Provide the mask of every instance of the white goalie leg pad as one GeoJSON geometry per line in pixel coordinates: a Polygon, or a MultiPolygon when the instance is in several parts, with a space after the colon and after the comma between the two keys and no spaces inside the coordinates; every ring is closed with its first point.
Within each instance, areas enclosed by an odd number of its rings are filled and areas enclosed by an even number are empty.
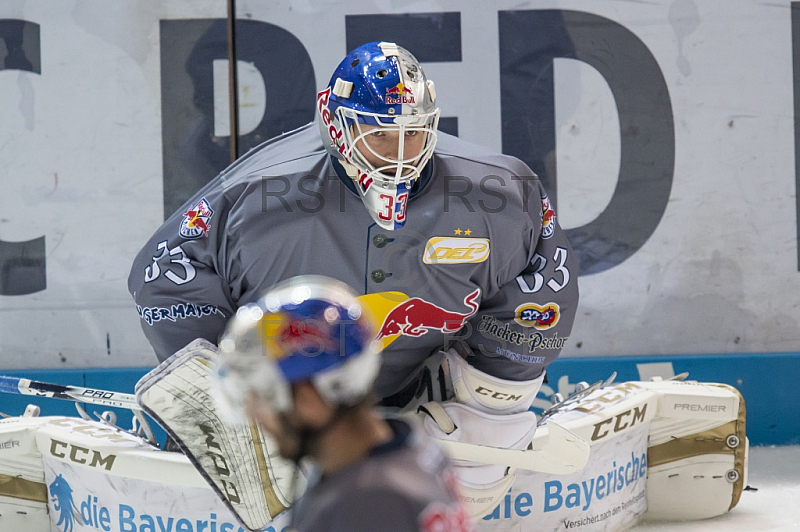
{"type": "MultiPolygon", "coordinates": [[[[292,491],[294,476],[297,472],[293,463],[280,457],[272,439],[253,423],[234,421],[221,414],[211,391],[211,375],[216,357],[216,346],[199,338],[179,351],[142,378],[136,385],[136,398],[144,410],[161,424],[221,498],[243,523],[253,530],[263,529],[278,515],[289,507],[295,495],[292,491]]],[[[297,488],[304,488],[303,481],[297,488]]]]}
{"type": "Polygon", "coordinates": [[[522,412],[529,410],[544,380],[545,372],[535,379],[524,381],[514,381],[498,378],[487,374],[471,366],[455,349],[451,348],[444,353],[446,367],[449,372],[455,398],[458,402],[472,407],[483,412],[494,414],[506,414],[522,412]]]}

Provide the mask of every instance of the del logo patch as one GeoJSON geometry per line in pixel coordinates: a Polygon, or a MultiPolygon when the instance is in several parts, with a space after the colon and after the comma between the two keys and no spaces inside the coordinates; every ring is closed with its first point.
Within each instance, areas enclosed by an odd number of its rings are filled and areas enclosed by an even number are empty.
{"type": "Polygon", "coordinates": [[[423,256],[423,262],[426,264],[437,264],[442,265],[446,264],[477,263],[484,262],[489,257],[490,249],[490,244],[489,239],[483,238],[449,237],[433,237],[427,241],[423,256]]]}
{"type": "Polygon", "coordinates": [[[558,304],[550,302],[542,306],[532,303],[527,303],[516,307],[515,320],[518,324],[528,327],[533,327],[538,330],[546,330],[555,326],[558,322],[560,318],[560,308],[558,304]]]}
{"type": "Polygon", "coordinates": [[[211,227],[211,219],[214,213],[206,199],[202,198],[199,202],[184,213],[179,232],[182,237],[189,239],[196,239],[207,235],[211,227]]]}

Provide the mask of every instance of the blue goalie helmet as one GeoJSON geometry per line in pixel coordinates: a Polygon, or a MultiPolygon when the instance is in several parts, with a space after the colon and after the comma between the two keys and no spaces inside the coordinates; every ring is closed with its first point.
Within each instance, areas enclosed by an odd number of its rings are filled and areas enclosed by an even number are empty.
{"type": "Polygon", "coordinates": [[[387,230],[396,230],[404,225],[409,192],[432,155],[436,143],[439,114],[433,82],[427,79],[419,63],[409,51],[393,43],[373,42],[361,46],[348,54],[335,71],[327,87],[317,94],[318,121],[323,142],[330,154],[337,158],[352,179],[367,210],[378,225],[387,230]]]}
{"type": "Polygon", "coordinates": [[[269,407],[279,412],[289,411],[292,406],[291,384],[300,381],[311,381],[325,400],[333,406],[344,406],[356,404],[370,392],[380,366],[379,343],[376,339],[377,329],[372,315],[359,303],[354,292],[344,283],[322,276],[300,276],[276,285],[255,302],[241,307],[230,321],[219,345],[219,360],[216,370],[216,379],[225,406],[233,407],[233,414],[241,414],[247,401],[253,399],[266,402],[269,407]]]}

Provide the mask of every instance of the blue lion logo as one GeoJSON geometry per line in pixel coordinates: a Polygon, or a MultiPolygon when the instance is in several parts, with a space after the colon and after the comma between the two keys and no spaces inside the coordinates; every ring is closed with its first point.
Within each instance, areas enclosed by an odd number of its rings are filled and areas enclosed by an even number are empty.
{"type": "Polygon", "coordinates": [[[59,527],[63,524],[63,532],[73,532],[75,519],[82,525],[84,524],[83,520],[73,500],[72,491],[71,487],[61,474],[58,474],[54,481],[49,486],[49,490],[53,504],[53,509],[59,513],[59,519],[55,527],[59,527]]]}

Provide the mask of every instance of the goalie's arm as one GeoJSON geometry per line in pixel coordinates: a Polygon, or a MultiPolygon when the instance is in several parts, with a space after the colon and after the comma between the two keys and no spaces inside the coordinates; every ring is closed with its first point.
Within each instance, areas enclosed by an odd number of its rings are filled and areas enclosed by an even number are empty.
{"type": "Polygon", "coordinates": [[[208,266],[196,261],[190,261],[195,273],[191,286],[174,285],[166,278],[150,282],[145,282],[145,264],[149,248],[145,247],[135,261],[129,279],[129,286],[136,305],[142,329],[161,362],[196,338],[203,338],[216,344],[228,320],[235,312],[232,304],[225,296],[224,281],[208,266]]]}
{"type": "Polygon", "coordinates": [[[228,204],[222,193],[212,186],[213,180],[206,189],[202,190],[162,225],[139,252],[134,260],[128,279],[128,288],[135,302],[142,329],[161,362],[198,337],[216,344],[228,320],[234,313],[237,306],[233,300],[219,257],[219,251],[226,241],[225,226],[228,204]],[[192,221],[193,227],[186,227],[192,221]]]}
{"type": "Polygon", "coordinates": [[[491,262],[491,276],[498,288],[481,301],[480,309],[469,321],[469,326],[452,339],[468,349],[459,349],[463,353],[468,353],[467,360],[474,367],[496,377],[520,381],[534,379],[542,375],[544,369],[559,356],[570,335],[575,317],[579,298],[577,257],[571,247],[539,180],[532,177],[520,183],[529,189],[524,195],[528,200],[527,207],[520,212],[503,212],[497,221],[492,218],[492,223],[513,226],[525,217],[525,245],[514,244],[501,240],[497,245],[518,246],[516,253],[508,252],[515,259],[504,262],[491,262]]]}

